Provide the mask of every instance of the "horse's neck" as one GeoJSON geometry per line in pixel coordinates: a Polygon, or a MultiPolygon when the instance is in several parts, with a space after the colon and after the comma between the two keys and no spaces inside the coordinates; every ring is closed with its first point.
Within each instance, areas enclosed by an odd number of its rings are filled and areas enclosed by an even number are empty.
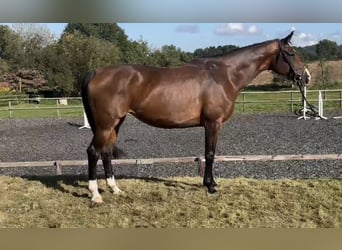
{"type": "Polygon", "coordinates": [[[231,83],[235,85],[234,87],[239,91],[246,87],[249,84],[262,72],[269,69],[270,64],[272,59],[275,54],[275,50],[266,50],[261,48],[260,51],[245,51],[243,55],[237,55],[236,57],[226,58],[225,64],[229,65],[227,74],[229,79],[231,83]]]}

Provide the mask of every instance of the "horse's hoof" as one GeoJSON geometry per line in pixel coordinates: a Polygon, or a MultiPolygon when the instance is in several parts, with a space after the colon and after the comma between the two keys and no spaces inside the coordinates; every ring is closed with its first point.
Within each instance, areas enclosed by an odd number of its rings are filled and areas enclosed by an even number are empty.
{"type": "Polygon", "coordinates": [[[208,192],[209,194],[213,194],[217,192],[217,190],[213,187],[215,186],[210,186],[212,187],[208,187],[208,192]]]}
{"type": "Polygon", "coordinates": [[[110,192],[116,195],[117,195],[124,192],[121,190],[116,186],[116,185],[114,186],[110,186],[110,192]]]}
{"type": "Polygon", "coordinates": [[[115,189],[115,191],[113,188],[112,192],[114,195],[118,195],[124,193],[123,191],[119,189],[115,189]]]}
{"type": "Polygon", "coordinates": [[[92,203],[95,204],[99,204],[103,203],[103,200],[101,196],[95,196],[97,197],[93,197],[91,200],[92,203]]]}

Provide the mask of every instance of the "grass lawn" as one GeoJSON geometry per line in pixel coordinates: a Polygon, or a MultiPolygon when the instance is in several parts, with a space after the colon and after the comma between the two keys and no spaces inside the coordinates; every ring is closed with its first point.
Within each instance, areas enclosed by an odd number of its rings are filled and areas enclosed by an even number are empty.
{"type": "MultiPolygon", "coordinates": [[[[58,105],[50,103],[40,104],[34,104],[25,103],[21,104],[12,105],[11,107],[18,110],[12,110],[11,114],[12,118],[31,118],[66,117],[81,117],[83,114],[83,109],[82,104],[73,104],[66,106],[58,106],[61,108],[58,110],[56,109],[58,105]]],[[[0,118],[9,118],[10,115],[7,107],[0,107],[0,118]]]]}
{"type": "Polygon", "coordinates": [[[16,177],[10,177],[0,176],[0,227],[11,228],[106,228],[110,227],[119,228],[134,228],[138,227],[157,228],[293,228],[340,228],[342,224],[342,180],[259,180],[239,178],[235,179],[217,179],[219,186],[219,193],[215,195],[208,195],[205,189],[201,184],[201,178],[197,177],[154,179],[118,179],[118,185],[125,193],[116,196],[108,191],[103,180],[99,184],[104,200],[102,205],[91,206],[86,180],[64,177],[41,177],[35,180],[29,180],[16,177]]]}

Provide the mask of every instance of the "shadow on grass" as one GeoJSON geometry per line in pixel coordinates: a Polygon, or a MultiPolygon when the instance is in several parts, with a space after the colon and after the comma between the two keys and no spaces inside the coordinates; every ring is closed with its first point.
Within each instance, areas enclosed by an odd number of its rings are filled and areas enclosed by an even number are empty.
{"type": "MultiPolygon", "coordinates": [[[[59,176],[23,176],[23,178],[29,181],[38,181],[47,187],[47,188],[51,188],[59,191],[63,193],[67,193],[72,195],[75,197],[89,199],[89,193],[79,193],[75,191],[71,191],[69,190],[82,189],[88,192],[88,177],[84,175],[61,175],[59,176]],[[79,183],[81,182],[87,182],[85,183],[79,183]]],[[[163,183],[167,187],[173,187],[182,189],[186,189],[186,187],[195,188],[199,188],[203,187],[201,183],[195,184],[180,180],[173,180],[161,178],[151,177],[122,176],[114,176],[118,180],[123,179],[128,180],[132,179],[133,180],[141,180],[150,183],[163,183]]],[[[104,179],[104,176],[98,176],[98,180],[104,179]]],[[[99,188],[100,193],[106,192],[103,189],[99,188]]]]}
{"type": "Polygon", "coordinates": [[[58,176],[27,176],[21,177],[28,180],[29,181],[38,181],[40,182],[48,188],[51,188],[60,191],[64,193],[69,193],[76,197],[86,198],[90,197],[86,194],[80,194],[74,191],[72,191],[72,192],[64,187],[64,185],[69,186],[75,188],[87,189],[87,185],[82,185],[78,182],[83,181],[87,181],[87,180],[86,176],[78,175],[62,175],[58,176]]]}

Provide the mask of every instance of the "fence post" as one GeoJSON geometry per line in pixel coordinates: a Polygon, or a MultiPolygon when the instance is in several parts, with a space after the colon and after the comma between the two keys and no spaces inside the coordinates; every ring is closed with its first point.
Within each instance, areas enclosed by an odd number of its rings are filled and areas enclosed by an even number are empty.
{"type": "Polygon", "coordinates": [[[245,112],[245,101],[246,99],[244,91],[242,94],[243,96],[243,106],[242,109],[243,107],[242,111],[245,112]]]}
{"type": "Polygon", "coordinates": [[[61,118],[60,115],[59,105],[59,101],[60,100],[56,99],[57,113],[57,117],[60,118],[61,118]]]}
{"type": "Polygon", "coordinates": [[[290,94],[291,110],[292,114],[294,112],[293,99],[293,91],[291,91],[290,94]]]}
{"type": "Polygon", "coordinates": [[[12,114],[11,105],[11,101],[9,101],[8,105],[9,103],[9,118],[12,118],[12,114]]]}

